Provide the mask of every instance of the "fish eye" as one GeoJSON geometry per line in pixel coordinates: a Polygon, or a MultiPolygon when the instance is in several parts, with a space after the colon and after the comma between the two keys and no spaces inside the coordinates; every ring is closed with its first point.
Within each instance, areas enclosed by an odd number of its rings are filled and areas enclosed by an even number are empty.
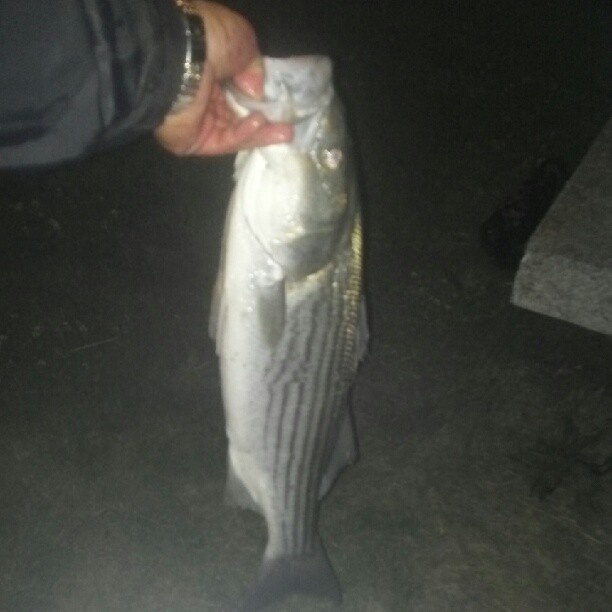
{"type": "Polygon", "coordinates": [[[336,170],[340,165],[343,159],[343,154],[341,150],[337,148],[330,149],[324,149],[321,154],[321,162],[327,169],[332,170],[336,170]]]}

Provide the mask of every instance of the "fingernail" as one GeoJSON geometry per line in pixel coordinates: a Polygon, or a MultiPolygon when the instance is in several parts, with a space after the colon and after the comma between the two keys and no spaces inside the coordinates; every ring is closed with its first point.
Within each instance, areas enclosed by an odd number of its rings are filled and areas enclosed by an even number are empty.
{"type": "Polygon", "coordinates": [[[272,135],[275,141],[279,143],[288,142],[292,140],[294,135],[292,127],[288,126],[280,126],[276,129],[275,129],[272,135]]]}
{"type": "Polygon", "coordinates": [[[262,126],[266,123],[266,119],[261,113],[257,112],[252,114],[251,114],[249,118],[252,126],[257,128],[262,126]]]}

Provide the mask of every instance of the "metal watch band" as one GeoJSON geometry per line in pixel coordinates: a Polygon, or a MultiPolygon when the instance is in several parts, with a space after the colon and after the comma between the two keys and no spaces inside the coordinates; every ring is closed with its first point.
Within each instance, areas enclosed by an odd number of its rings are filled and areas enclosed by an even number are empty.
{"type": "Polygon", "coordinates": [[[177,5],[181,8],[185,30],[186,42],[186,53],[182,78],[179,92],[170,109],[170,113],[176,113],[181,111],[192,103],[198,90],[206,58],[206,48],[205,27],[202,19],[190,5],[190,2],[183,0],[176,0],[177,5]]]}

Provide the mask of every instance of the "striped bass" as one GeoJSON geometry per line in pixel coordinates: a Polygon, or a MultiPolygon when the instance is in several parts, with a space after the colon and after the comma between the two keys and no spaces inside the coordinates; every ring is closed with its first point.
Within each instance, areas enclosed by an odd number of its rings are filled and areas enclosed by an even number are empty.
{"type": "Polygon", "coordinates": [[[295,136],[292,143],[273,145],[239,153],[235,162],[235,186],[228,211],[220,265],[211,311],[210,331],[217,344],[229,447],[226,501],[261,512],[267,522],[268,540],[258,577],[246,596],[243,610],[258,610],[296,591],[341,601],[341,590],[317,534],[318,501],[329,491],[339,472],[356,458],[356,443],[348,402],[349,389],[368,340],[361,286],[361,223],[354,166],[342,108],[332,85],[332,62],[325,56],[303,56],[284,59],[265,58],[265,96],[257,101],[230,87],[226,94],[234,110],[243,115],[258,109],[271,120],[294,122],[295,136]]]}

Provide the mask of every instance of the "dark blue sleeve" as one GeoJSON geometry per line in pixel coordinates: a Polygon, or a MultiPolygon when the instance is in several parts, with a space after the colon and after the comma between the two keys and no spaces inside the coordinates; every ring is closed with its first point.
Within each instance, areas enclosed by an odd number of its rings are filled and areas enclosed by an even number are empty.
{"type": "Polygon", "coordinates": [[[186,45],[181,15],[173,0],[0,0],[0,167],[21,167],[52,163],[80,156],[130,140],[160,124],[179,90],[186,45]]]}

